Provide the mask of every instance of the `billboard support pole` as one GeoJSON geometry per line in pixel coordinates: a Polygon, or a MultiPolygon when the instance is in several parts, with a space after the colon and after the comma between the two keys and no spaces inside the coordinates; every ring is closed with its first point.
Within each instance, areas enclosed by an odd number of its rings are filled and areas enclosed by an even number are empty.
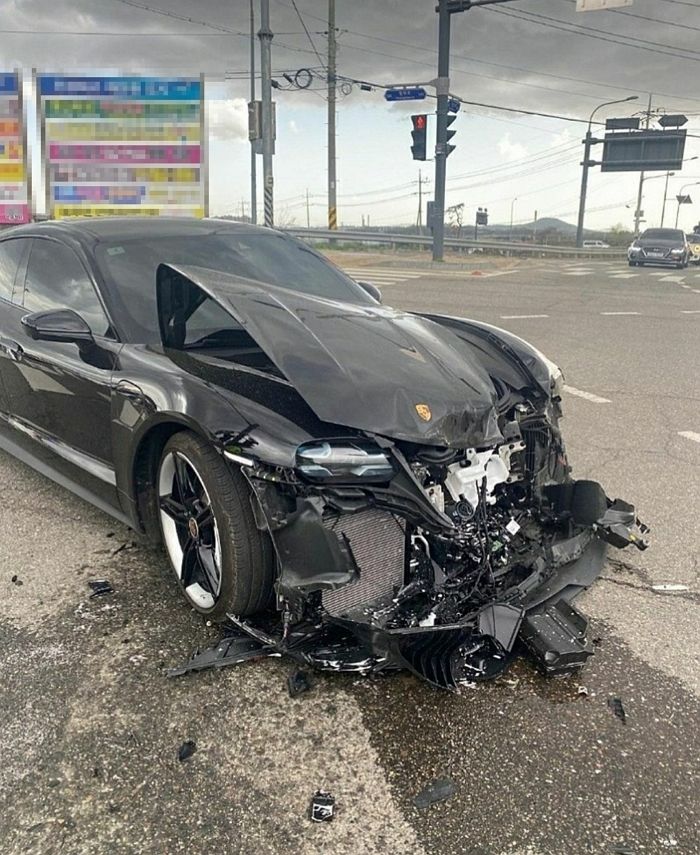
{"type": "Polygon", "coordinates": [[[271,43],[273,34],[270,28],[269,0],[261,0],[261,26],[258,34],[261,46],[262,122],[263,150],[264,206],[264,223],[266,227],[274,227],[274,187],[273,164],[273,122],[272,99],[271,62],[271,43]]]}
{"type": "MultiPolygon", "coordinates": [[[[256,100],[255,59],[255,23],[254,0],[250,0],[250,102],[254,105],[256,100]]],[[[257,224],[257,157],[255,149],[256,141],[250,140],[251,154],[251,211],[250,215],[251,223],[257,224]]]]}

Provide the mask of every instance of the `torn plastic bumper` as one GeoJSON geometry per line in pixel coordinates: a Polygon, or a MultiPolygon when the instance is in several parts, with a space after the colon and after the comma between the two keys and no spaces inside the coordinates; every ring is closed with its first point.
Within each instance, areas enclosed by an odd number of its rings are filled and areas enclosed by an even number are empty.
{"type": "MultiPolygon", "coordinates": [[[[233,633],[208,650],[195,652],[189,661],[169,672],[169,676],[242,663],[256,658],[283,655],[314,669],[367,675],[405,669],[438,688],[456,692],[461,685],[494,678],[503,672],[517,655],[526,653],[547,676],[571,675],[582,668],[593,652],[587,637],[588,620],[573,607],[572,600],[595,581],[603,568],[608,543],[619,548],[632,545],[645,550],[648,528],[637,519],[634,508],[621,500],[608,501],[603,495],[605,512],[594,522],[569,537],[556,540],[548,548],[546,562],[536,562],[529,576],[503,594],[501,599],[481,606],[456,621],[436,625],[411,613],[412,596],[421,586],[405,585],[400,593],[334,614],[322,609],[314,613],[316,619],[294,621],[287,610],[263,626],[229,615],[233,633]]],[[[352,529],[340,539],[352,554],[352,529]]],[[[299,578],[302,585],[310,579],[299,562],[299,578]]],[[[309,593],[319,603],[323,591],[309,593]]],[[[318,573],[318,561],[313,561],[314,573],[318,573]]],[[[445,583],[436,575],[434,585],[445,583]]]]}

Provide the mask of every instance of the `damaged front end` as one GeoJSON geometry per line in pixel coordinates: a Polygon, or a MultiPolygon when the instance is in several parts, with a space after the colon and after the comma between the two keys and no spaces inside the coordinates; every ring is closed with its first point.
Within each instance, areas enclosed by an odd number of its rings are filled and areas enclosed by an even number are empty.
{"type": "Polygon", "coordinates": [[[405,668],[436,686],[454,691],[462,684],[498,676],[518,652],[527,652],[547,675],[569,674],[582,667],[592,652],[586,638],[586,620],[572,605],[573,598],[593,582],[602,568],[607,544],[646,548],[646,528],[637,519],[633,507],[619,500],[609,501],[599,483],[572,480],[558,424],[558,399],[520,400],[499,413],[500,442],[488,447],[460,448],[394,441],[367,432],[307,442],[298,447],[294,467],[272,467],[259,460],[245,441],[226,447],[224,453],[248,478],[258,528],[269,533],[277,557],[276,611],[251,621],[229,616],[241,639],[198,654],[175,673],[234,663],[257,656],[284,654],[319,669],[367,674],[405,668]]]}

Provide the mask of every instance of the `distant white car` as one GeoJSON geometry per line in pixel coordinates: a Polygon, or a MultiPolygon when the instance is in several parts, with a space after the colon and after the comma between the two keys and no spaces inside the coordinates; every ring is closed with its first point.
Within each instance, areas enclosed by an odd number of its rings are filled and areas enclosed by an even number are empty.
{"type": "Polygon", "coordinates": [[[583,248],[592,249],[606,249],[610,248],[610,245],[600,240],[584,240],[582,244],[583,248]]]}

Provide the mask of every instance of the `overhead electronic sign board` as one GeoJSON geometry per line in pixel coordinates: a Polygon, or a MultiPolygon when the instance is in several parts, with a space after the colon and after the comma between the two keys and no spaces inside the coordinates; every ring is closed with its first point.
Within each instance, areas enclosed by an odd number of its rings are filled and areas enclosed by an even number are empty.
{"type": "Polygon", "coordinates": [[[139,215],[144,216],[206,216],[208,207],[203,78],[103,77],[39,74],[37,78],[38,105],[40,115],[47,212],[51,217],[139,215]]]}
{"type": "Polygon", "coordinates": [[[601,167],[601,172],[624,171],[665,171],[681,169],[683,160],[686,135],[686,130],[650,131],[646,130],[605,134],[601,167]]]}
{"type": "Polygon", "coordinates": [[[29,222],[31,218],[30,205],[30,172],[27,160],[26,132],[24,122],[21,75],[17,72],[0,73],[0,224],[17,224],[29,222]]]}

